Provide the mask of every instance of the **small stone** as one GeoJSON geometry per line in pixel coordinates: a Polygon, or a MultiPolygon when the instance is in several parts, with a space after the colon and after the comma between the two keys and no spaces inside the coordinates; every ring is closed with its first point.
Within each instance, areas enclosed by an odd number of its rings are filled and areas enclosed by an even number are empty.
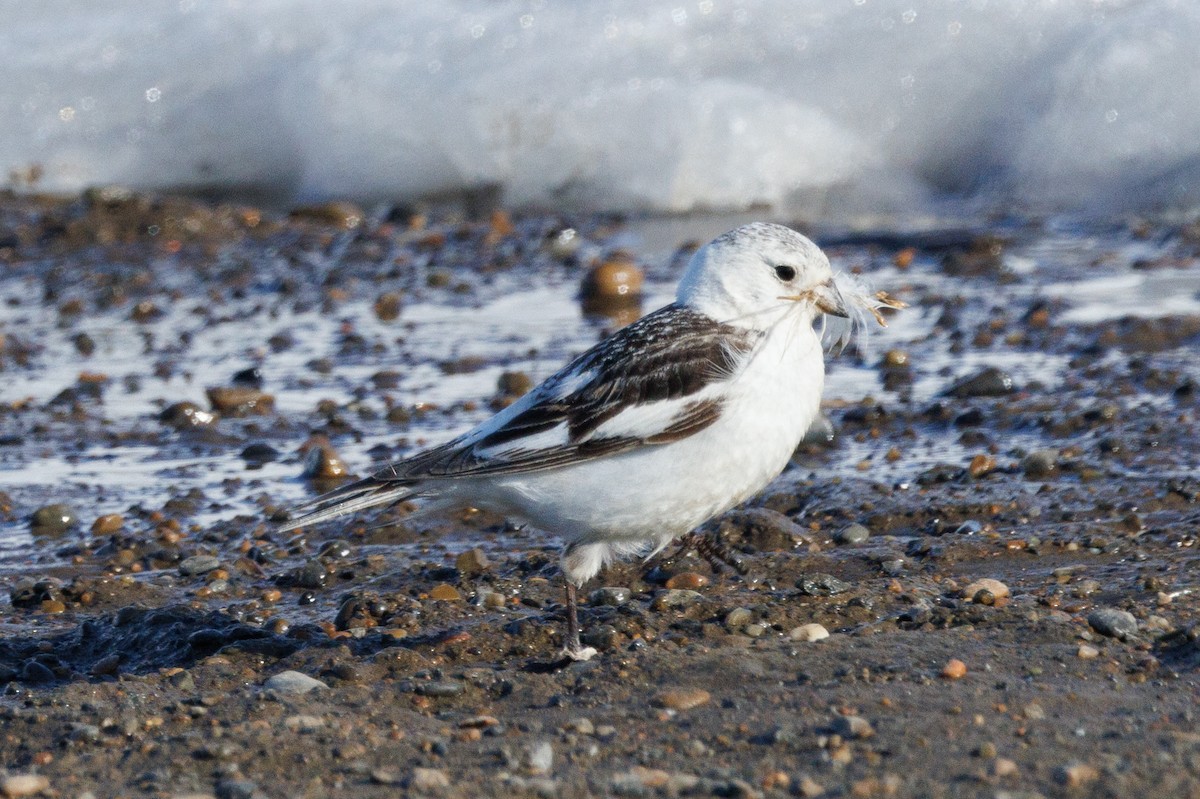
{"type": "Polygon", "coordinates": [[[501,395],[509,397],[520,397],[529,391],[533,386],[533,380],[526,372],[504,371],[497,381],[497,388],[501,395]]]}
{"type": "Polygon", "coordinates": [[[481,549],[477,547],[465,551],[461,553],[456,557],[455,566],[458,571],[465,574],[476,574],[485,571],[489,566],[489,560],[485,552],[481,549]]]}
{"type": "Polygon", "coordinates": [[[725,617],[724,622],[726,628],[732,631],[736,631],[741,629],[753,620],[753,612],[746,608],[738,607],[730,611],[725,617]]]}
{"type": "Polygon", "coordinates": [[[1055,780],[1060,784],[1068,788],[1079,788],[1096,780],[1099,776],[1099,771],[1093,766],[1077,762],[1073,762],[1057,767],[1054,772],[1055,780]]]}
{"type": "Polygon", "coordinates": [[[1138,624],[1134,616],[1129,612],[1112,608],[1099,608],[1089,614],[1087,618],[1088,624],[1097,632],[1103,635],[1116,638],[1122,641],[1138,633],[1138,624]]]}
{"type": "Polygon", "coordinates": [[[797,784],[797,788],[798,794],[806,799],[813,799],[826,793],[824,787],[808,776],[806,775],[801,778],[797,784]]]}
{"type": "Polygon", "coordinates": [[[651,609],[657,612],[668,610],[677,610],[689,607],[703,600],[703,595],[696,591],[685,589],[667,589],[657,592],[651,604],[651,609]]]}
{"type": "Polygon", "coordinates": [[[244,386],[230,386],[226,387],[211,387],[205,390],[212,408],[219,413],[229,416],[268,415],[274,411],[274,397],[256,389],[244,386]]]}
{"type": "Polygon", "coordinates": [[[566,725],[566,729],[582,735],[592,735],[596,732],[592,721],[585,717],[571,719],[566,725]]]}
{"type": "Polygon", "coordinates": [[[441,601],[463,601],[461,593],[454,587],[446,583],[442,583],[435,586],[430,590],[428,595],[430,599],[441,601]]]}
{"type": "Polygon", "coordinates": [[[861,543],[869,538],[870,534],[868,528],[863,525],[858,523],[854,523],[836,532],[833,537],[835,543],[842,545],[855,544],[861,543]]]}
{"type": "Polygon", "coordinates": [[[704,575],[694,572],[683,572],[670,577],[665,584],[667,589],[689,589],[694,590],[705,586],[709,583],[709,579],[704,575]]]}
{"type": "Polygon", "coordinates": [[[292,732],[303,734],[315,732],[321,729],[325,726],[324,720],[317,716],[305,714],[295,714],[284,719],[284,724],[285,728],[292,732]]]}
{"type": "Polygon", "coordinates": [[[850,590],[850,584],[831,575],[823,573],[813,573],[803,577],[797,582],[797,586],[804,594],[812,596],[830,596],[840,594],[850,590]]]}
{"type": "Polygon", "coordinates": [[[1010,596],[1010,591],[1007,585],[997,580],[990,578],[983,578],[967,585],[960,593],[962,598],[983,604],[993,604],[995,599],[1002,599],[1010,596]],[[991,594],[992,602],[981,602],[986,597],[980,597],[982,593],[991,594]]]}
{"type": "Polygon", "coordinates": [[[380,321],[389,322],[396,320],[400,314],[402,306],[402,298],[400,294],[396,292],[387,292],[380,295],[376,300],[373,307],[374,312],[376,316],[380,321]]]}
{"type": "Polygon", "coordinates": [[[433,794],[440,794],[449,790],[451,783],[450,779],[446,772],[440,769],[417,767],[412,772],[407,783],[407,787],[416,793],[433,794]]]}
{"type": "Polygon", "coordinates": [[[55,536],[63,534],[76,524],[77,516],[71,507],[62,503],[55,503],[40,508],[33,513],[31,517],[32,532],[36,535],[43,536],[55,536]]]}
{"type": "Polygon", "coordinates": [[[966,675],[968,670],[966,665],[963,661],[953,658],[946,663],[941,672],[941,676],[947,679],[954,680],[960,679],[966,675]]]}
{"type": "Polygon", "coordinates": [[[990,473],[996,469],[997,463],[994,457],[986,454],[978,454],[972,458],[967,468],[968,474],[972,477],[977,479],[990,473]]]}
{"type": "Polygon", "coordinates": [[[1086,644],[1081,644],[1077,651],[1077,656],[1082,659],[1094,659],[1100,656],[1100,650],[1093,646],[1086,644]]]}
{"type": "Polygon", "coordinates": [[[530,772],[536,774],[544,774],[549,773],[553,765],[554,753],[552,744],[548,741],[543,740],[532,744],[526,747],[524,762],[530,772]]]}
{"type": "Polygon", "coordinates": [[[758,638],[763,636],[767,632],[768,628],[766,625],[759,623],[753,623],[745,626],[743,634],[751,638],[758,638]]]}
{"type": "Polygon", "coordinates": [[[301,450],[305,453],[301,476],[306,479],[319,480],[342,480],[350,477],[350,471],[331,443],[322,436],[311,439],[302,446],[301,450]]]}
{"type": "Polygon", "coordinates": [[[418,683],[415,688],[417,694],[424,696],[439,698],[446,698],[461,695],[465,689],[465,685],[460,682],[449,680],[436,680],[427,682],[418,683]]]}
{"type": "Polygon", "coordinates": [[[186,576],[192,576],[205,574],[219,568],[221,564],[217,557],[209,555],[195,555],[185,559],[179,564],[178,568],[181,575],[186,576]]]}
{"type": "Polygon", "coordinates": [[[217,799],[261,799],[262,795],[256,783],[247,779],[237,779],[231,778],[218,781],[215,786],[215,792],[217,799]]]}
{"type": "Polygon", "coordinates": [[[1002,757],[996,757],[991,766],[991,772],[994,777],[1001,778],[1016,776],[1019,772],[1019,768],[1016,762],[1010,759],[1002,757]]]}
{"type": "Polygon", "coordinates": [[[827,638],[831,635],[824,626],[816,623],[808,623],[792,629],[789,634],[790,639],[805,642],[814,642],[827,638]]]}
{"type": "Polygon", "coordinates": [[[640,302],[644,278],[643,272],[632,259],[623,254],[618,254],[592,268],[584,278],[581,288],[581,298],[585,311],[592,313],[606,314],[640,302]]]}
{"type": "Polygon", "coordinates": [[[304,694],[316,689],[324,689],[328,686],[321,681],[300,672],[292,670],[288,670],[275,675],[268,679],[264,684],[264,688],[284,694],[304,694]]]}
{"type": "Polygon", "coordinates": [[[123,526],[124,518],[119,514],[105,514],[96,519],[91,527],[91,531],[93,535],[106,535],[117,532],[123,526]]]}
{"type": "Polygon", "coordinates": [[[685,711],[706,704],[712,699],[708,691],[697,688],[668,690],[661,692],[654,697],[653,702],[655,706],[678,711],[685,711]]]}
{"type": "Polygon", "coordinates": [[[1057,467],[1059,451],[1054,449],[1040,449],[1025,456],[1020,463],[1022,471],[1026,477],[1037,479],[1045,477],[1053,473],[1057,467]]]}
{"type": "Polygon", "coordinates": [[[352,202],[340,200],[316,204],[300,206],[291,210],[289,215],[294,219],[342,228],[347,230],[357,228],[364,220],[366,216],[362,208],[352,202]]]}
{"type": "Polygon", "coordinates": [[[602,587],[592,591],[589,595],[589,603],[594,606],[619,606],[629,601],[632,596],[630,589],[623,587],[602,587]]]}
{"type": "Polygon", "coordinates": [[[1012,377],[1006,373],[994,367],[988,367],[979,372],[960,380],[953,384],[942,393],[948,396],[964,398],[1000,396],[1012,393],[1015,389],[1012,377]]]}
{"type": "Polygon", "coordinates": [[[185,401],[174,403],[159,413],[158,420],[178,430],[192,429],[209,427],[216,423],[217,417],[212,413],[202,409],[194,403],[185,401]]]}
{"type": "Polygon", "coordinates": [[[12,774],[5,777],[0,782],[0,793],[11,799],[32,796],[47,791],[50,786],[49,779],[43,775],[29,774],[12,774]]]}
{"type": "Polygon", "coordinates": [[[862,717],[854,715],[838,716],[832,724],[832,732],[839,735],[845,739],[863,739],[871,737],[875,734],[875,730],[869,721],[862,717]]]}

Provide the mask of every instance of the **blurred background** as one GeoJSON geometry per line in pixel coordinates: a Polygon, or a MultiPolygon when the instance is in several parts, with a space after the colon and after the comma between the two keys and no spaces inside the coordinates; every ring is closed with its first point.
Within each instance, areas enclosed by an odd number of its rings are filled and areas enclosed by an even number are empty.
{"type": "Polygon", "coordinates": [[[825,219],[875,213],[904,217],[988,212],[1105,214],[1189,209],[1200,198],[1200,3],[1165,0],[833,0],[822,2],[715,0],[567,2],[329,2],[321,0],[2,1],[0,35],[6,79],[0,87],[0,176],[19,190],[74,192],[95,184],[180,190],[284,204],[342,197],[366,202],[490,191],[510,207],[677,212],[763,207],[825,219]]]}

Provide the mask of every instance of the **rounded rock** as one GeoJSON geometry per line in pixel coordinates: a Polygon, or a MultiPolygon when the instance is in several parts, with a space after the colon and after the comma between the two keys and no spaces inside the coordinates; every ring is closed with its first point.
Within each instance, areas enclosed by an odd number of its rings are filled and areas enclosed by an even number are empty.
{"type": "Polygon", "coordinates": [[[0,794],[11,799],[33,796],[47,791],[50,785],[49,779],[43,775],[31,774],[11,774],[0,780],[0,794]]]}
{"type": "Polygon", "coordinates": [[[54,503],[38,509],[31,515],[31,525],[35,535],[54,536],[63,534],[77,523],[77,516],[71,507],[63,503],[54,503]]]}
{"type": "Polygon", "coordinates": [[[119,513],[101,515],[94,521],[91,527],[91,531],[93,535],[106,535],[114,533],[118,531],[122,528],[124,521],[123,517],[119,513]]]}
{"type": "Polygon", "coordinates": [[[960,593],[961,597],[982,604],[992,604],[992,602],[984,602],[981,594],[985,592],[991,595],[992,600],[1010,597],[1010,591],[1007,585],[992,578],[984,578],[975,581],[966,586],[960,593]]]}
{"type": "Polygon", "coordinates": [[[181,575],[186,576],[192,576],[205,574],[221,567],[220,561],[217,557],[209,555],[196,555],[185,559],[180,563],[178,568],[181,575]]]}
{"type": "Polygon", "coordinates": [[[806,642],[812,642],[822,640],[827,638],[831,635],[824,626],[816,623],[808,623],[797,627],[791,630],[789,636],[794,640],[806,642]]]}
{"type": "Polygon", "coordinates": [[[687,589],[694,590],[705,586],[709,583],[709,579],[705,576],[696,572],[683,572],[670,577],[665,584],[666,588],[671,589],[687,589]]]}
{"type": "Polygon", "coordinates": [[[704,689],[694,688],[688,689],[669,689],[654,696],[653,702],[655,706],[678,711],[684,711],[707,704],[711,699],[711,694],[704,689]]]}
{"type": "Polygon", "coordinates": [[[1129,612],[1112,608],[1099,608],[1091,612],[1087,618],[1088,624],[1097,632],[1103,635],[1123,640],[1136,635],[1138,631],[1138,623],[1134,616],[1129,612]]]}
{"type": "Polygon", "coordinates": [[[863,525],[858,523],[854,523],[836,532],[833,537],[835,543],[843,545],[850,544],[857,544],[867,540],[870,536],[870,531],[863,525]]]}

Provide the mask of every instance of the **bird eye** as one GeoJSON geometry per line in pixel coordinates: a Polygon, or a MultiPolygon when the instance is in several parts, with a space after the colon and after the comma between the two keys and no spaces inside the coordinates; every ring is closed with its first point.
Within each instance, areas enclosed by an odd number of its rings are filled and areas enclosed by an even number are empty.
{"type": "Polygon", "coordinates": [[[775,272],[777,276],[781,281],[788,282],[795,278],[796,274],[796,270],[792,266],[781,265],[775,267],[775,272]]]}

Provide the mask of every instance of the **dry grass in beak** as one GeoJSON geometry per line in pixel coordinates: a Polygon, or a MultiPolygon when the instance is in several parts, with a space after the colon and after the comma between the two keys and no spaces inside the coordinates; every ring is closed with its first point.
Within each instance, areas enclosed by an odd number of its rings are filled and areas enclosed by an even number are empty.
{"type": "Polygon", "coordinates": [[[874,300],[878,304],[865,306],[881,327],[887,327],[887,323],[885,318],[879,308],[884,307],[892,309],[899,310],[907,307],[907,303],[892,297],[883,291],[875,291],[874,300]]]}

